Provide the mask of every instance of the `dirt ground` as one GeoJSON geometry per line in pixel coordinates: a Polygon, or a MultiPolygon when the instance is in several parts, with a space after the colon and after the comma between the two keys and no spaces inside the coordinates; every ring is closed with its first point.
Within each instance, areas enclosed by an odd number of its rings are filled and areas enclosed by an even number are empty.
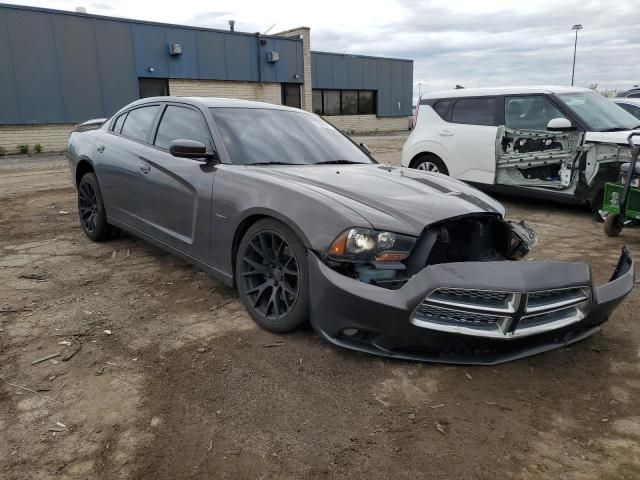
{"type": "MultiPolygon", "coordinates": [[[[127,237],[100,244],[89,242],[78,226],[68,169],[64,157],[42,157],[30,160],[0,160],[0,479],[99,479],[279,478],[616,479],[640,479],[640,289],[636,289],[597,336],[571,347],[496,367],[461,367],[393,361],[334,348],[308,329],[280,337],[259,329],[244,311],[235,292],[180,260],[138,239],[127,237]],[[58,353],[55,357],[32,365],[35,360],[58,353]]],[[[553,204],[503,198],[511,219],[525,218],[540,234],[533,258],[588,261],[598,282],[608,280],[624,242],[640,254],[640,229],[627,229],[619,239],[608,239],[586,210],[553,204]]],[[[398,163],[404,135],[364,138],[369,147],[383,162],[398,163]]]]}

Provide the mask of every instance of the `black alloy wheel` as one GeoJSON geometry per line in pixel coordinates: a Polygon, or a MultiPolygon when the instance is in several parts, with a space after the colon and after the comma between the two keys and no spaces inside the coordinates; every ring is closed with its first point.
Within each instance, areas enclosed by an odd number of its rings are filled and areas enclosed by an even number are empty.
{"type": "Polygon", "coordinates": [[[94,173],[87,173],[81,179],[77,187],[78,193],[78,211],[81,228],[90,239],[94,241],[101,241],[107,239],[110,234],[111,228],[106,219],[106,215],[100,189],[97,178],[94,173]]]}
{"type": "Polygon", "coordinates": [[[246,308],[257,323],[268,330],[279,333],[292,330],[306,320],[308,307],[307,270],[306,249],[294,233],[284,225],[272,220],[262,220],[253,225],[245,235],[241,243],[238,254],[236,276],[241,298],[246,308]]]}

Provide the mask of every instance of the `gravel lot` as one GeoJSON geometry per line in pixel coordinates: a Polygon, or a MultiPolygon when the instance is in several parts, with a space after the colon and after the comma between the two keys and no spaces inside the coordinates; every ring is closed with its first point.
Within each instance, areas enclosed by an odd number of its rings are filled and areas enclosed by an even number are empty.
{"type": "MultiPolygon", "coordinates": [[[[90,243],[78,226],[68,169],[63,156],[0,161],[0,479],[84,478],[396,478],[640,479],[640,288],[633,292],[600,334],[574,346],[497,367],[459,367],[392,361],[333,348],[307,329],[287,336],[276,336],[254,326],[234,292],[175,257],[131,236],[100,244],[90,243]],[[56,353],[60,356],[32,365],[33,361],[56,353]]],[[[608,239],[587,210],[502,197],[511,219],[524,218],[535,227],[540,237],[533,258],[588,261],[598,282],[608,280],[624,242],[640,254],[640,229],[627,229],[619,239],[608,239]]],[[[380,161],[397,164],[405,135],[363,138],[380,161]]]]}

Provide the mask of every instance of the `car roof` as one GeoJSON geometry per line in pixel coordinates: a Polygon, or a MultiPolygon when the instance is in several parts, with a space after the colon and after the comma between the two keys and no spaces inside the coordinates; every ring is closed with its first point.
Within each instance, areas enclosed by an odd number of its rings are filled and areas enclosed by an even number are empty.
{"type": "Polygon", "coordinates": [[[141,105],[146,103],[163,102],[172,102],[185,103],[206,108],[225,107],[259,109],[266,109],[279,110],[308,113],[300,109],[291,107],[262,102],[247,100],[230,98],[208,97],[191,97],[169,96],[162,96],[158,97],[150,97],[142,99],[132,103],[131,105],[141,105]]]}
{"type": "Polygon", "coordinates": [[[558,86],[549,85],[551,86],[511,86],[497,87],[469,88],[455,89],[430,92],[422,94],[421,99],[447,98],[458,97],[485,96],[511,94],[530,94],[553,93],[562,93],[585,92],[592,90],[580,87],[558,86]]]}
{"type": "Polygon", "coordinates": [[[622,103],[626,104],[639,105],[640,107],[640,98],[619,97],[617,98],[613,98],[612,100],[616,103],[622,103]]]}

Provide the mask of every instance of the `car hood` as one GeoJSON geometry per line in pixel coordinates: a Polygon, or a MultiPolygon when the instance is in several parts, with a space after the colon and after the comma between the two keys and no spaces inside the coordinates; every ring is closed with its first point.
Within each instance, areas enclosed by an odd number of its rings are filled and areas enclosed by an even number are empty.
{"type": "MultiPolygon", "coordinates": [[[[636,131],[640,132],[640,130],[624,130],[626,131],[608,132],[586,132],[585,137],[585,141],[588,142],[603,143],[620,144],[628,146],[628,142],[627,139],[630,133],[636,131]]],[[[636,143],[640,143],[640,141],[635,139],[639,138],[634,136],[634,140],[636,143]]]]}
{"type": "Polygon", "coordinates": [[[445,219],[467,214],[488,212],[504,215],[504,208],[497,202],[473,187],[443,175],[410,169],[372,164],[374,165],[323,165],[247,167],[253,169],[260,169],[261,173],[280,177],[305,186],[333,199],[351,209],[364,218],[373,228],[418,236],[426,226],[445,219]]]}

